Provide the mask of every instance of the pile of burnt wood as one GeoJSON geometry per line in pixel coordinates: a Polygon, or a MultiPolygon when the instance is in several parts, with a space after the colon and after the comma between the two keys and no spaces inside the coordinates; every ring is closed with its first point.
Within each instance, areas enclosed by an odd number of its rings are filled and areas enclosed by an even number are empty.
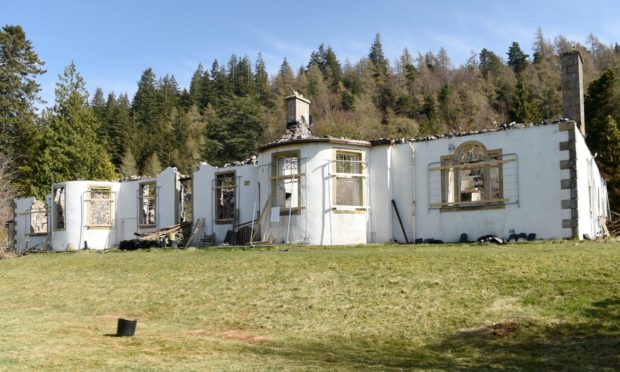
{"type": "Polygon", "coordinates": [[[122,250],[131,250],[144,249],[156,247],[172,247],[174,248],[182,246],[183,241],[184,231],[190,225],[188,221],[168,227],[155,231],[146,233],[134,233],[138,237],[135,239],[121,241],[119,247],[122,250]]]}

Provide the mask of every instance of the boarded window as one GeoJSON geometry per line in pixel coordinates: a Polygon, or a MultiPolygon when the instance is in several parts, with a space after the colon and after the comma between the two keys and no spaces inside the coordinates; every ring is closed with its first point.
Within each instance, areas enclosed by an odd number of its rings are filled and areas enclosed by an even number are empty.
{"type": "Polygon", "coordinates": [[[335,179],[335,205],[342,206],[363,206],[364,165],[361,153],[344,151],[337,151],[335,165],[336,172],[335,179]]]}
{"type": "Polygon", "coordinates": [[[113,201],[111,188],[107,187],[89,187],[88,206],[89,225],[94,226],[112,226],[112,207],[113,201]]]}
{"type": "Polygon", "coordinates": [[[297,208],[301,206],[300,199],[300,189],[299,185],[300,177],[300,161],[298,151],[292,153],[274,154],[272,166],[272,174],[273,206],[287,209],[292,208],[297,208]]]}
{"type": "Polygon", "coordinates": [[[157,195],[156,188],[156,182],[150,182],[146,183],[140,184],[139,189],[139,225],[145,225],[150,226],[156,224],[156,199],[157,195]]]}
{"type": "Polygon", "coordinates": [[[53,203],[52,210],[53,222],[54,230],[65,230],[66,207],[65,188],[64,186],[56,186],[53,190],[53,203]]]}
{"type": "Polygon", "coordinates": [[[236,181],[235,172],[229,172],[227,173],[217,174],[215,184],[216,214],[216,220],[223,221],[233,221],[235,216],[236,202],[236,181]]]}
{"type": "Polygon", "coordinates": [[[48,229],[47,218],[47,210],[45,204],[39,200],[35,200],[32,205],[30,212],[30,234],[46,234],[48,229]]]}

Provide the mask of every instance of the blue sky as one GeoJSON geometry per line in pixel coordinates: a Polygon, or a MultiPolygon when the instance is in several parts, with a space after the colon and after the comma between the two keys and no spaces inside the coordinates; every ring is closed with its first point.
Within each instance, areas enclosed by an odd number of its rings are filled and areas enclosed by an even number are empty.
{"type": "Polygon", "coordinates": [[[275,73],[285,56],[294,69],[307,62],[311,51],[321,43],[332,46],[341,61],[348,59],[353,62],[366,55],[376,33],[380,32],[386,56],[391,60],[395,60],[406,46],[411,53],[431,51],[444,47],[455,65],[463,64],[473,52],[477,53],[485,47],[504,57],[511,42],[516,40],[530,55],[535,31],[540,26],[548,39],[560,34],[585,44],[588,34],[592,33],[606,44],[620,42],[620,4],[615,1],[448,1],[423,1],[387,0],[371,2],[357,1],[318,0],[302,2],[289,1],[192,1],[124,0],[86,1],[0,0],[0,25],[17,24],[22,26],[40,57],[45,61],[48,73],[39,79],[43,98],[53,103],[55,81],[65,66],[73,60],[91,92],[100,86],[106,94],[111,91],[133,94],[142,71],[151,66],[158,76],[174,74],[181,87],[186,87],[199,62],[210,68],[213,58],[225,63],[232,53],[248,56],[254,61],[258,52],[262,52],[270,73],[275,73]]]}

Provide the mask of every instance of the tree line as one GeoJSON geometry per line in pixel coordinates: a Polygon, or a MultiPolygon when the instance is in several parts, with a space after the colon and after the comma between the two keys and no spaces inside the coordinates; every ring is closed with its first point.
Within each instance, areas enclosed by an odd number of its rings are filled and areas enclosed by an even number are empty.
{"type": "Polygon", "coordinates": [[[618,205],[620,144],[618,123],[620,119],[620,84],[616,77],[620,64],[620,45],[604,45],[592,34],[583,45],[559,35],[550,41],[539,28],[533,35],[530,56],[516,40],[502,53],[485,49],[473,53],[463,65],[454,65],[445,50],[412,53],[407,48],[393,61],[384,54],[379,33],[370,45],[368,55],[355,62],[341,60],[330,46],[322,44],[310,54],[307,64],[294,69],[285,58],[274,76],[270,76],[260,53],[253,62],[248,56],[232,55],[226,63],[215,60],[209,65],[198,64],[188,87],[180,87],[173,75],[159,76],[149,67],[140,76],[133,98],[122,92],[105,94],[98,87],[91,95],[75,65],[71,63],[58,79],[54,104],[38,113],[35,107],[40,103],[38,77],[45,72],[44,65],[20,26],[5,25],[0,32],[0,146],[4,157],[11,159],[13,179],[12,185],[17,195],[45,196],[51,183],[72,179],[114,179],[136,175],[155,175],[165,166],[176,166],[181,172],[190,173],[198,161],[205,160],[215,165],[246,159],[257,152],[258,145],[278,138],[284,130],[285,114],[284,98],[296,90],[312,100],[311,119],[314,135],[367,139],[427,136],[454,131],[467,131],[491,128],[502,122],[534,123],[562,117],[560,54],[575,49],[580,50],[584,61],[584,83],[589,87],[586,102],[587,140],[609,182],[614,205],[618,205]]]}

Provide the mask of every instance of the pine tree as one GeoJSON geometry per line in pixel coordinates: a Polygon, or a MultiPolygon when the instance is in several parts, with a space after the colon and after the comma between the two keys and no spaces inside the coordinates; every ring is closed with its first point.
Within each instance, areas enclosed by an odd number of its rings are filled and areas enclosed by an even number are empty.
{"type": "Polygon", "coordinates": [[[200,85],[200,100],[197,106],[200,111],[204,110],[210,104],[214,103],[214,84],[211,78],[209,71],[205,71],[202,76],[202,79],[200,85]]]}
{"type": "MultiPolygon", "coordinates": [[[[135,140],[136,132],[134,123],[131,116],[131,107],[128,98],[126,94],[121,95],[116,99],[112,93],[108,97],[106,104],[107,122],[108,152],[110,155],[113,163],[119,170],[122,163],[122,159],[127,150],[132,147],[135,140]]],[[[139,174],[136,172],[131,175],[139,174]]]]}
{"type": "Polygon", "coordinates": [[[190,84],[189,93],[190,99],[192,104],[197,105],[195,106],[200,107],[201,103],[202,91],[202,85],[204,73],[204,69],[202,64],[199,64],[191,79],[190,84]]]}
{"type": "Polygon", "coordinates": [[[256,97],[258,101],[264,105],[266,105],[268,101],[269,97],[269,78],[263,58],[261,53],[259,52],[256,62],[255,67],[255,74],[254,79],[255,83],[256,97]]]}
{"type": "Polygon", "coordinates": [[[160,129],[161,125],[159,101],[157,86],[156,77],[152,69],[148,68],[143,73],[138,83],[138,88],[133,98],[131,112],[136,125],[136,131],[134,145],[134,153],[139,164],[143,164],[147,157],[153,150],[157,141],[161,140],[161,133],[160,129]]]}
{"type": "Polygon", "coordinates": [[[508,54],[507,52],[508,58],[508,65],[512,67],[513,71],[518,75],[527,67],[527,59],[529,56],[523,52],[517,42],[513,42],[509,49],[508,54]]]}
{"type": "Polygon", "coordinates": [[[28,162],[30,158],[37,139],[35,122],[36,118],[36,104],[42,102],[38,94],[40,90],[36,78],[46,72],[43,67],[44,63],[33,49],[31,42],[27,39],[24,31],[21,26],[5,25],[0,31],[0,149],[8,156],[14,159],[14,165],[19,166],[28,162]]]}
{"type": "Polygon", "coordinates": [[[106,103],[103,92],[98,86],[91,100],[90,105],[97,120],[97,125],[96,132],[98,136],[102,141],[107,142],[107,130],[106,109],[106,103]]]}
{"type": "Polygon", "coordinates": [[[222,165],[228,161],[235,160],[244,160],[255,154],[262,131],[261,127],[263,112],[261,107],[251,97],[234,97],[224,99],[217,112],[211,113],[207,120],[206,143],[202,154],[209,163],[217,165],[222,165]]]}
{"type": "Polygon", "coordinates": [[[425,98],[422,113],[424,116],[421,121],[418,135],[423,136],[435,135],[441,132],[440,124],[438,118],[438,109],[436,100],[433,95],[427,95],[425,98]]]}
{"type": "Polygon", "coordinates": [[[124,177],[128,177],[135,176],[139,175],[139,170],[135,158],[132,153],[130,149],[126,149],[121,159],[119,170],[120,174],[124,177]]]}
{"type": "Polygon", "coordinates": [[[332,48],[328,46],[325,52],[325,62],[326,66],[324,74],[329,82],[333,92],[337,88],[342,79],[342,68],[340,63],[335,53],[332,48]]]}
{"type": "Polygon", "coordinates": [[[379,32],[377,33],[374,41],[371,46],[370,51],[368,56],[369,60],[372,64],[373,74],[376,80],[384,80],[387,74],[389,66],[388,61],[384,55],[379,32]]]}
{"type": "Polygon", "coordinates": [[[93,96],[90,103],[90,107],[92,108],[95,115],[100,122],[104,120],[105,117],[106,103],[103,92],[101,88],[97,87],[93,96]]]}
{"type": "Polygon", "coordinates": [[[323,78],[328,81],[329,86],[333,92],[337,91],[339,83],[342,78],[342,68],[333,49],[329,46],[326,48],[324,44],[320,44],[318,51],[312,51],[309,62],[306,68],[308,72],[312,65],[316,65],[323,75],[323,78]]]}
{"type": "Polygon", "coordinates": [[[276,105],[281,105],[283,98],[293,93],[293,85],[295,78],[293,71],[285,58],[284,59],[277,75],[274,81],[273,91],[276,96],[272,98],[278,101],[273,103],[276,105]]]}
{"type": "Polygon", "coordinates": [[[319,95],[324,94],[325,90],[324,78],[317,64],[312,64],[308,70],[307,74],[308,84],[307,89],[307,93],[314,102],[319,95]]]}
{"type": "Polygon", "coordinates": [[[586,130],[587,132],[586,141],[592,152],[596,152],[604,155],[608,147],[604,138],[604,128],[608,121],[608,116],[617,122],[620,121],[620,97],[616,94],[617,84],[617,78],[614,70],[609,69],[589,85],[584,104],[585,108],[586,130]]]}
{"type": "Polygon", "coordinates": [[[586,142],[591,151],[598,154],[597,161],[602,173],[606,176],[611,209],[616,211],[620,209],[620,131],[618,127],[620,120],[620,97],[617,93],[617,87],[618,83],[616,74],[614,70],[608,69],[597,79],[590,83],[585,100],[586,142]]]}
{"type": "Polygon", "coordinates": [[[88,105],[88,94],[85,88],[85,83],[72,62],[59,77],[56,90],[56,103],[49,117],[49,122],[36,156],[31,163],[22,167],[22,171],[27,174],[24,186],[28,187],[31,194],[41,198],[49,191],[49,186],[53,183],[77,179],[111,180],[116,178],[116,173],[107,153],[97,137],[96,132],[97,120],[93,111],[88,105]]]}
{"type": "Polygon", "coordinates": [[[497,75],[500,69],[503,64],[501,58],[491,51],[490,51],[483,47],[479,55],[479,66],[480,70],[485,78],[489,78],[489,74],[497,75]]]}
{"type": "Polygon", "coordinates": [[[541,118],[536,106],[532,102],[533,98],[530,85],[522,79],[515,87],[512,98],[512,105],[509,112],[509,117],[511,121],[515,121],[521,123],[528,123],[539,122],[541,118]]]}
{"type": "Polygon", "coordinates": [[[455,91],[452,87],[445,83],[438,95],[439,110],[440,116],[443,122],[445,127],[454,130],[458,129],[458,122],[460,118],[460,106],[455,91]]]}
{"type": "Polygon", "coordinates": [[[224,66],[219,66],[218,60],[214,60],[210,73],[211,77],[212,84],[211,93],[211,100],[209,103],[215,106],[219,105],[219,100],[224,98],[229,97],[233,94],[228,74],[224,66]]]}
{"type": "Polygon", "coordinates": [[[237,76],[235,88],[235,94],[239,96],[244,96],[255,97],[255,92],[254,78],[250,59],[246,56],[245,56],[239,60],[237,67],[237,76]]]}
{"type": "Polygon", "coordinates": [[[163,168],[158,156],[156,152],[152,152],[152,153],[148,155],[144,164],[142,172],[143,176],[154,177],[158,176],[162,172],[163,168]]]}

